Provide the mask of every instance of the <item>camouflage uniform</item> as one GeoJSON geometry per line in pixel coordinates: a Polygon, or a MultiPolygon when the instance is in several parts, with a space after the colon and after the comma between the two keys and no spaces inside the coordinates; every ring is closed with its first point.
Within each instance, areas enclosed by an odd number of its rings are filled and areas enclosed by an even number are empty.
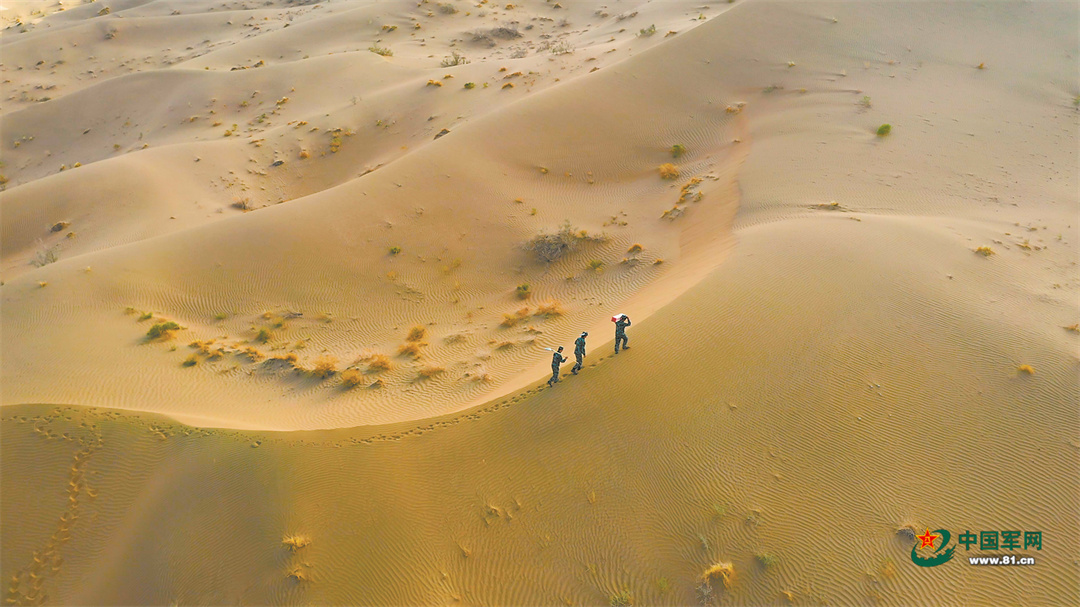
{"type": "Polygon", "coordinates": [[[551,366],[553,374],[552,378],[548,380],[549,387],[558,382],[559,380],[559,374],[560,364],[567,362],[568,358],[562,356],[560,352],[554,352],[551,366]]]}
{"type": "Polygon", "coordinates": [[[583,359],[586,354],[585,349],[586,343],[585,336],[580,336],[575,342],[575,347],[574,354],[576,359],[576,363],[573,367],[571,372],[575,375],[583,368],[583,359]]]}
{"type": "Polygon", "coordinates": [[[625,328],[632,325],[629,317],[624,316],[615,323],[615,353],[619,353],[620,343],[622,344],[623,349],[628,349],[628,339],[625,333],[625,328]]]}

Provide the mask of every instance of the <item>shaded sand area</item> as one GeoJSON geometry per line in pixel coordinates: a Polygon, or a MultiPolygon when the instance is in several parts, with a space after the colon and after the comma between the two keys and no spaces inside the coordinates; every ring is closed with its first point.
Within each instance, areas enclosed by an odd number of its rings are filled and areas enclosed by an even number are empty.
{"type": "Polygon", "coordinates": [[[3,131],[0,504],[5,598],[16,604],[523,604],[1068,605],[1080,602],[1080,273],[1077,269],[1078,25],[1075,3],[550,2],[499,4],[381,2],[271,3],[141,2],[130,0],[3,14],[3,131]],[[1041,530],[1035,567],[973,567],[961,547],[952,563],[921,569],[910,561],[914,533],[926,530],[1041,530]],[[550,347],[567,345],[584,328],[592,333],[584,374],[543,388],[550,347]],[[527,245],[568,223],[571,250],[547,264],[527,245]],[[609,315],[631,314],[630,351],[612,356],[609,315]],[[728,562],[734,575],[702,584],[703,571],[728,562]],[[179,328],[147,340],[150,327],[167,321],[179,328]]]}
{"type": "MultiPolygon", "coordinates": [[[[38,574],[52,601],[77,604],[336,603],[361,604],[605,604],[625,591],[639,604],[697,604],[700,574],[716,561],[731,562],[737,575],[730,589],[715,588],[715,604],[1071,604],[1077,596],[1077,505],[1076,372],[1069,353],[1028,328],[1006,327],[986,314],[989,304],[941,303],[948,282],[917,293],[886,277],[942,263],[929,253],[908,260],[878,253],[869,264],[852,264],[834,237],[870,251],[908,239],[930,247],[942,238],[883,220],[822,220],[837,223],[830,237],[798,235],[808,226],[750,227],[742,237],[757,253],[734,256],[718,271],[635,329],[636,347],[551,390],[537,388],[462,414],[385,427],[289,433],[195,429],[160,417],[84,408],[4,407],[3,436],[4,577],[19,576],[16,593],[31,591],[32,555],[56,547],[38,574]],[[913,539],[902,529],[1041,529],[1045,540],[1035,568],[979,568],[957,560],[933,569],[918,569],[908,558],[913,539]],[[680,331],[683,316],[710,310],[693,338],[680,331]],[[1020,351],[1039,368],[1036,376],[1017,375],[1013,362],[1020,351]],[[282,543],[294,535],[311,542],[296,551],[282,543]],[[787,314],[800,314],[802,323],[779,323],[787,314]],[[763,567],[756,555],[772,555],[776,563],[763,567]],[[894,348],[916,336],[920,347],[894,348]],[[696,381],[664,382],[674,374],[696,381]],[[839,302],[824,295],[844,291],[839,302]]],[[[981,261],[965,254],[944,263],[957,272],[981,261]]]]}

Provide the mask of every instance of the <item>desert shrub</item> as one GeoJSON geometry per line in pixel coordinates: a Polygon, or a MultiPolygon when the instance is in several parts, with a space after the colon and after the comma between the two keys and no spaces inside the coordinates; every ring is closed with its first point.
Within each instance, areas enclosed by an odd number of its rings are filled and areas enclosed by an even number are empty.
{"type": "Polygon", "coordinates": [[[595,242],[603,242],[608,238],[604,235],[590,235],[584,230],[578,230],[567,220],[555,233],[542,232],[529,241],[524,246],[525,250],[534,253],[538,259],[546,263],[552,262],[573,251],[582,241],[595,242]]]}
{"type": "Polygon", "coordinates": [[[149,312],[144,312],[139,316],[138,321],[140,322],[151,319],[153,317],[153,313],[149,312]]]}
{"type": "Polygon", "coordinates": [[[632,255],[641,253],[643,251],[643,247],[641,244],[635,243],[628,248],[627,253],[632,255]]]}
{"type": "Polygon", "coordinates": [[[155,323],[147,332],[147,337],[152,340],[162,338],[167,339],[173,337],[173,333],[181,329],[181,328],[176,322],[170,321],[155,323]]]}
{"type": "Polygon", "coordinates": [[[446,370],[445,368],[438,366],[426,366],[418,370],[418,377],[421,379],[428,379],[435,376],[445,372],[446,370]]]}
{"type": "Polygon", "coordinates": [[[474,89],[476,85],[472,82],[467,82],[463,85],[465,89],[474,89]]]}
{"type": "Polygon", "coordinates": [[[888,136],[891,132],[891,128],[892,128],[890,124],[883,124],[877,129],[876,134],[880,137],[888,136]]]}
{"type": "Polygon", "coordinates": [[[293,535],[284,537],[281,543],[292,551],[296,551],[309,545],[311,541],[309,537],[302,535],[293,535]]]}
{"type": "Polygon", "coordinates": [[[979,246],[973,251],[985,257],[988,257],[995,254],[992,248],[988,246],[979,246]]]}
{"type": "Polygon", "coordinates": [[[401,253],[402,251],[401,247],[397,246],[391,246],[393,247],[389,247],[388,252],[391,255],[397,255],[401,253]]]}
{"type": "Polygon", "coordinates": [[[598,273],[601,272],[604,266],[604,262],[593,259],[595,260],[590,260],[588,264],[588,268],[598,273]]]}
{"type": "Polygon", "coordinates": [[[501,86],[502,89],[507,89],[514,88],[514,86],[515,86],[513,82],[508,82],[501,86]]]}
{"type": "Polygon", "coordinates": [[[194,366],[198,364],[198,358],[196,354],[190,354],[182,363],[182,367],[189,367],[194,366]]]}
{"type": "Polygon", "coordinates": [[[447,3],[438,3],[438,9],[441,13],[446,14],[454,14],[458,12],[458,10],[453,4],[447,3]]]}
{"type": "Polygon", "coordinates": [[[392,368],[392,362],[385,354],[375,354],[370,356],[366,357],[365,361],[367,362],[368,370],[372,372],[381,372],[389,370],[392,368]]]}
{"type": "Polygon", "coordinates": [[[766,552],[755,554],[755,557],[760,564],[764,567],[770,567],[774,566],[779,563],[779,559],[773,554],[766,552]]]}
{"type": "Polygon", "coordinates": [[[679,144],[674,144],[671,148],[671,153],[673,158],[678,158],[686,153],[686,149],[683,145],[679,144]]]}
{"type": "Polygon", "coordinates": [[[538,305],[534,314],[534,316],[542,316],[546,317],[557,316],[564,314],[564,310],[559,300],[553,299],[548,299],[538,305]]]}
{"type": "Polygon", "coordinates": [[[440,65],[443,67],[450,67],[467,64],[468,62],[467,58],[456,51],[452,51],[451,55],[446,57],[442,60],[440,65]]]}
{"type": "Polygon", "coordinates": [[[393,51],[386,47],[381,47],[376,44],[374,44],[367,49],[371,52],[383,56],[393,56],[393,51]]]}
{"type": "Polygon", "coordinates": [[[346,389],[354,388],[363,383],[364,379],[363,375],[358,369],[347,369],[341,372],[342,384],[346,389]]]}
{"type": "Polygon", "coordinates": [[[1018,372],[1024,374],[1030,375],[1034,375],[1035,371],[1033,367],[1027,364],[1023,364],[1018,366],[1018,372]]]}
{"type": "Polygon", "coordinates": [[[398,354],[402,356],[406,356],[414,358],[419,358],[421,354],[421,347],[427,344],[421,342],[408,342],[410,343],[403,344],[398,347],[398,354]]]}
{"type": "Polygon", "coordinates": [[[560,55],[569,54],[574,51],[574,47],[565,41],[561,41],[555,45],[550,48],[550,52],[555,55],[560,55]]]}
{"type": "Polygon", "coordinates": [[[247,346],[240,350],[239,354],[248,358],[252,362],[257,362],[261,361],[265,356],[255,348],[251,346],[247,346]]]}
{"type": "Polygon", "coordinates": [[[504,313],[501,325],[504,327],[512,327],[516,325],[520,322],[530,317],[530,308],[526,306],[519,309],[513,313],[504,313]]]}
{"type": "Polygon", "coordinates": [[[659,166],[658,168],[660,175],[663,179],[669,179],[669,180],[678,178],[680,174],[678,167],[671,163],[666,163],[659,166]]]}
{"type": "Polygon", "coordinates": [[[54,263],[58,260],[57,247],[53,246],[54,247],[43,247],[36,252],[30,263],[36,267],[42,267],[49,264],[54,263]]]}
{"type": "Polygon", "coordinates": [[[406,342],[422,342],[426,335],[426,328],[420,325],[411,327],[406,337],[406,342]]]}
{"type": "Polygon", "coordinates": [[[316,359],[312,374],[321,379],[324,379],[332,375],[336,372],[336,366],[338,362],[337,358],[331,355],[323,355],[316,359]]]}
{"type": "Polygon", "coordinates": [[[260,343],[264,343],[268,342],[271,338],[271,334],[269,330],[265,328],[261,328],[257,333],[254,340],[260,343]]]}
{"type": "Polygon", "coordinates": [[[531,295],[531,288],[528,283],[524,283],[515,287],[515,293],[518,299],[528,299],[531,295]]]}
{"type": "Polygon", "coordinates": [[[859,102],[861,106],[868,109],[872,107],[872,102],[870,96],[863,96],[859,102]]]}
{"type": "Polygon", "coordinates": [[[652,36],[657,32],[656,27],[654,23],[646,28],[642,28],[639,32],[639,36],[646,37],[652,36]]]}
{"type": "Polygon", "coordinates": [[[277,361],[283,361],[289,364],[294,366],[298,363],[299,359],[298,355],[294,352],[289,352],[287,353],[273,356],[270,360],[277,361]]]}
{"type": "Polygon", "coordinates": [[[704,582],[709,583],[719,579],[725,588],[730,588],[734,581],[734,569],[731,563],[722,562],[714,565],[707,569],[703,574],[702,578],[704,582]]]}

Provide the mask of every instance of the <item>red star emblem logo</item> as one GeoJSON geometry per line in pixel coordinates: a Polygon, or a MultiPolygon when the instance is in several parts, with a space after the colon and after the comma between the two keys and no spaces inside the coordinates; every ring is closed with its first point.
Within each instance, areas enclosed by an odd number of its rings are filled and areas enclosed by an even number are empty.
{"type": "Polygon", "coordinates": [[[932,534],[927,528],[924,534],[915,536],[915,537],[921,541],[920,548],[930,547],[933,548],[934,541],[938,539],[941,536],[937,534],[932,534]]]}

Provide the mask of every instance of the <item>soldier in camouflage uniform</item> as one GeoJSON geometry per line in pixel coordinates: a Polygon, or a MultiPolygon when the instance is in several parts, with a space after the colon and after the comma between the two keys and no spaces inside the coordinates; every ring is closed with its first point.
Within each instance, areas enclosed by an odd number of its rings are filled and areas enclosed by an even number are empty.
{"type": "Polygon", "coordinates": [[[628,340],[624,330],[632,324],[628,316],[622,315],[615,323],[615,353],[619,354],[620,342],[622,345],[623,349],[629,349],[628,340]]]}
{"type": "Polygon", "coordinates": [[[552,362],[552,376],[547,382],[549,387],[558,382],[559,380],[559,372],[561,363],[565,363],[568,359],[562,355],[563,347],[560,346],[556,352],[554,352],[552,362]]]}
{"type": "Polygon", "coordinates": [[[576,359],[576,363],[571,370],[572,374],[577,375],[583,366],[583,359],[586,354],[585,348],[586,344],[585,338],[588,336],[588,332],[582,332],[579,338],[575,342],[575,347],[574,354],[576,359]]]}

